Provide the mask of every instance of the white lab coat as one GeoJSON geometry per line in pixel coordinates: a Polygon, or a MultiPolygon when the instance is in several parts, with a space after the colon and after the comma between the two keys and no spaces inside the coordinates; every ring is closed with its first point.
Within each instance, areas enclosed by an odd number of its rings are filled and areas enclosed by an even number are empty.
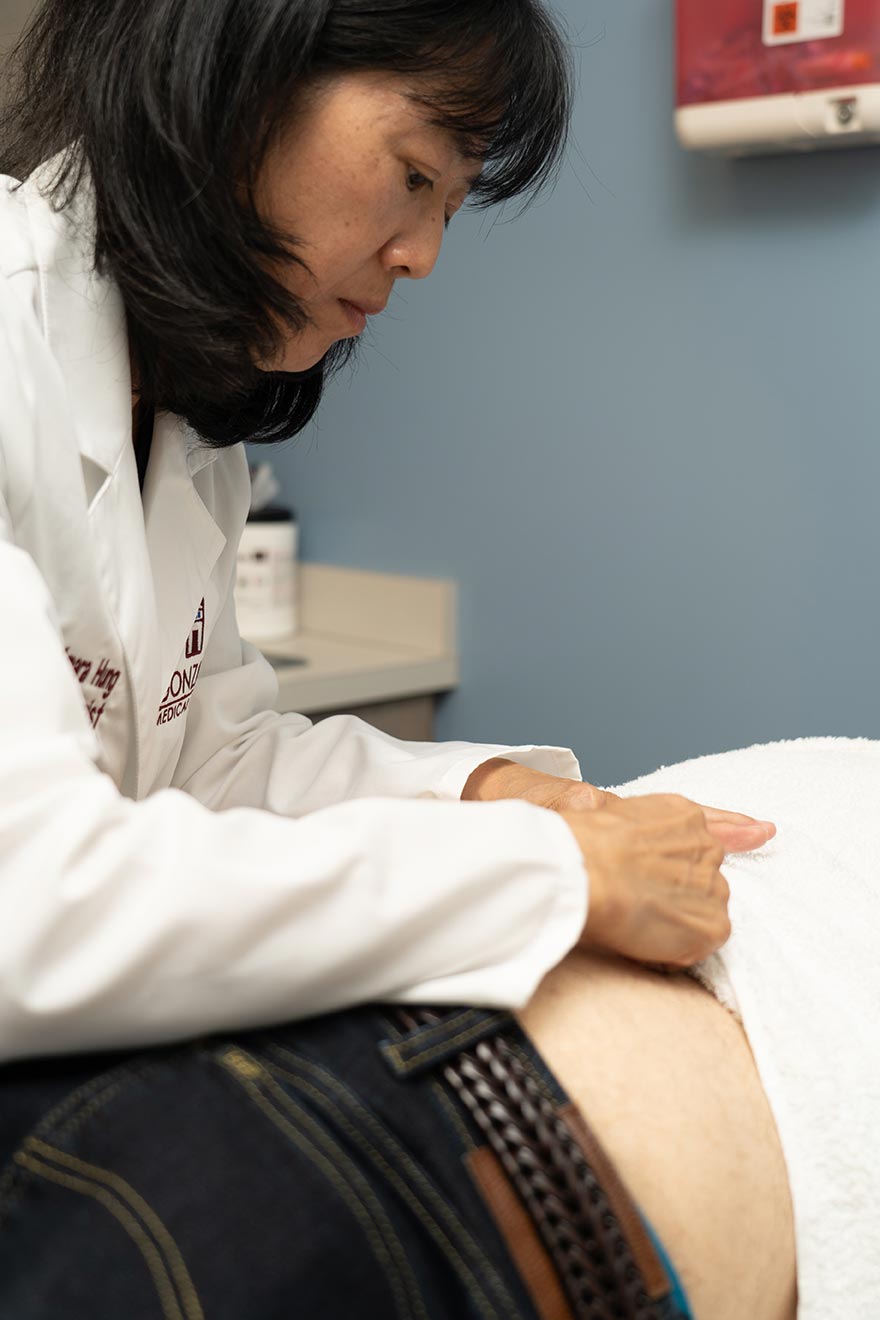
{"type": "Polygon", "coordinates": [[[498,752],[553,773],[580,778],[574,755],[562,749],[401,743],[348,716],[320,723],[272,711],[277,685],[270,664],[238,635],[232,596],[237,544],[248,510],[249,482],[243,448],[210,451],[174,416],[159,414],[142,502],[131,437],[131,387],[123,308],[116,286],[91,272],[93,203],[86,189],[70,213],[54,213],[31,181],[18,191],[0,180],[0,1058],[161,1042],[202,1032],[280,1021],[373,1000],[522,1006],[545,973],[575,944],[586,917],[587,877],[573,836],[559,816],[524,803],[473,804],[457,801],[471,770],[498,752]]]}

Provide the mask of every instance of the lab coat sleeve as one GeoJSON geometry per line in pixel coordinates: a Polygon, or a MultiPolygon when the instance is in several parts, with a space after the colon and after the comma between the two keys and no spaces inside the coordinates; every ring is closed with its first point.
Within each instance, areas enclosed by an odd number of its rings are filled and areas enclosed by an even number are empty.
{"type": "Polygon", "coordinates": [[[4,618],[0,702],[0,1058],[137,1046],[306,1016],[367,1001],[469,1003],[514,1008],[527,1002],[541,978],[576,942],[585,920],[588,881],[574,838],[560,817],[525,803],[482,804],[364,798],[317,810],[297,821],[246,806],[215,813],[186,793],[169,787],[138,803],[125,798],[96,764],[97,745],[63,647],[50,594],[32,559],[11,541],[0,475],[0,617],[4,618]]]}
{"type": "MultiPolygon", "coordinates": [[[[40,490],[6,474],[4,454],[28,455],[58,418],[53,358],[16,326],[14,303],[8,324],[0,313],[0,928],[0,1058],[144,1045],[305,1016],[369,1001],[467,1003],[517,1007],[527,1002],[541,978],[577,941],[585,921],[588,883],[579,848],[561,817],[523,802],[484,804],[363,797],[316,809],[298,819],[244,805],[217,812],[173,785],[133,802],[100,767],[100,749],[66,653],[56,603],[35,559],[16,540],[16,526],[24,526],[40,490]]],[[[251,712],[250,679],[240,657],[226,683],[251,712]]],[[[228,754],[213,740],[207,756],[228,754]]]]}
{"type": "Polygon", "coordinates": [[[314,725],[305,717],[274,711],[278,683],[270,663],[238,634],[231,585],[207,649],[188,712],[186,736],[173,783],[215,810],[238,806],[259,806],[280,815],[301,816],[330,805],[366,797],[459,799],[470,773],[491,757],[501,756],[555,775],[581,780],[581,770],[571,750],[533,745],[513,747],[462,742],[426,743],[397,740],[353,716],[334,716],[314,725]]]}

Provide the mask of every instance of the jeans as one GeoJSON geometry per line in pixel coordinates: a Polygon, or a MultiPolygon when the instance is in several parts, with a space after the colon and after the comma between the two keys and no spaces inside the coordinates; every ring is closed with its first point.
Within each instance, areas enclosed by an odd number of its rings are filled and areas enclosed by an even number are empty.
{"type": "MultiPolygon", "coordinates": [[[[464,1160],[483,1140],[443,1077],[441,1064],[489,1033],[503,1030],[556,1101],[567,1097],[513,1017],[475,1008],[443,1010],[443,1023],[407,1032],[395,1026],[393,1010],[369,1006],[278,1027],[139,1052],[20,1062],[0,1070],[0,1320],[383,1320],[547,1320],[546,1302],[530,1291],[464,1160]]],[[[690,1314],[670,1267],[672,1290],[658,1312],[670,1320],[685,1320],[690,1314]]]]}

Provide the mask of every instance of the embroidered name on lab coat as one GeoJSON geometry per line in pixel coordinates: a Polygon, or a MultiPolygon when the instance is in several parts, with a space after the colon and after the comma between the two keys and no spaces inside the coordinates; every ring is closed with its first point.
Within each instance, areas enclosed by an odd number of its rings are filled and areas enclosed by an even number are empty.
{"type": "Polygon", "coordinates": [[[202,598],[185,646],[184,658],[187,663],[173,673],[167,689],[159,708],[156,725],[164,725],[180,717],[187,709],[200,672],[201,661],[196,658],[202,655],[204,643],[205,613],[205,602],[202,598]]]}
{"type": "Polygon", "coordinates": [[[74,673],[83,689],[83,697],[92,727],[96,728],[105,710],[110,696],[120,676],[120,670],[112,667],[107,659],[103,657],[95,667],[92,661],[76,655],[67,646],[66,653],[74,673]]]}

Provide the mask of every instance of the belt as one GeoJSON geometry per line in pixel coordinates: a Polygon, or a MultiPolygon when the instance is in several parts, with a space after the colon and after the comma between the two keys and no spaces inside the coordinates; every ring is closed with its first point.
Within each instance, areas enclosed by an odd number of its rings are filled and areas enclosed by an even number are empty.
{"type": "MultiPolygon", "coordinates": [[[[575,1320],[662,1320],[669,1313],[662,1303],[671,1290],[669,1279],[636,1207],[599,1142],[575,1106],[559,1107],[523,1062],[510,1040],[502,1032],[487,1036],[443,1067],[444,1077],[499,1159],[554,1265],[575,1320]]],[[[442,1020],[432,1009],[397,1007],[396,1012],[407,1030],[442,1020]]]]}

